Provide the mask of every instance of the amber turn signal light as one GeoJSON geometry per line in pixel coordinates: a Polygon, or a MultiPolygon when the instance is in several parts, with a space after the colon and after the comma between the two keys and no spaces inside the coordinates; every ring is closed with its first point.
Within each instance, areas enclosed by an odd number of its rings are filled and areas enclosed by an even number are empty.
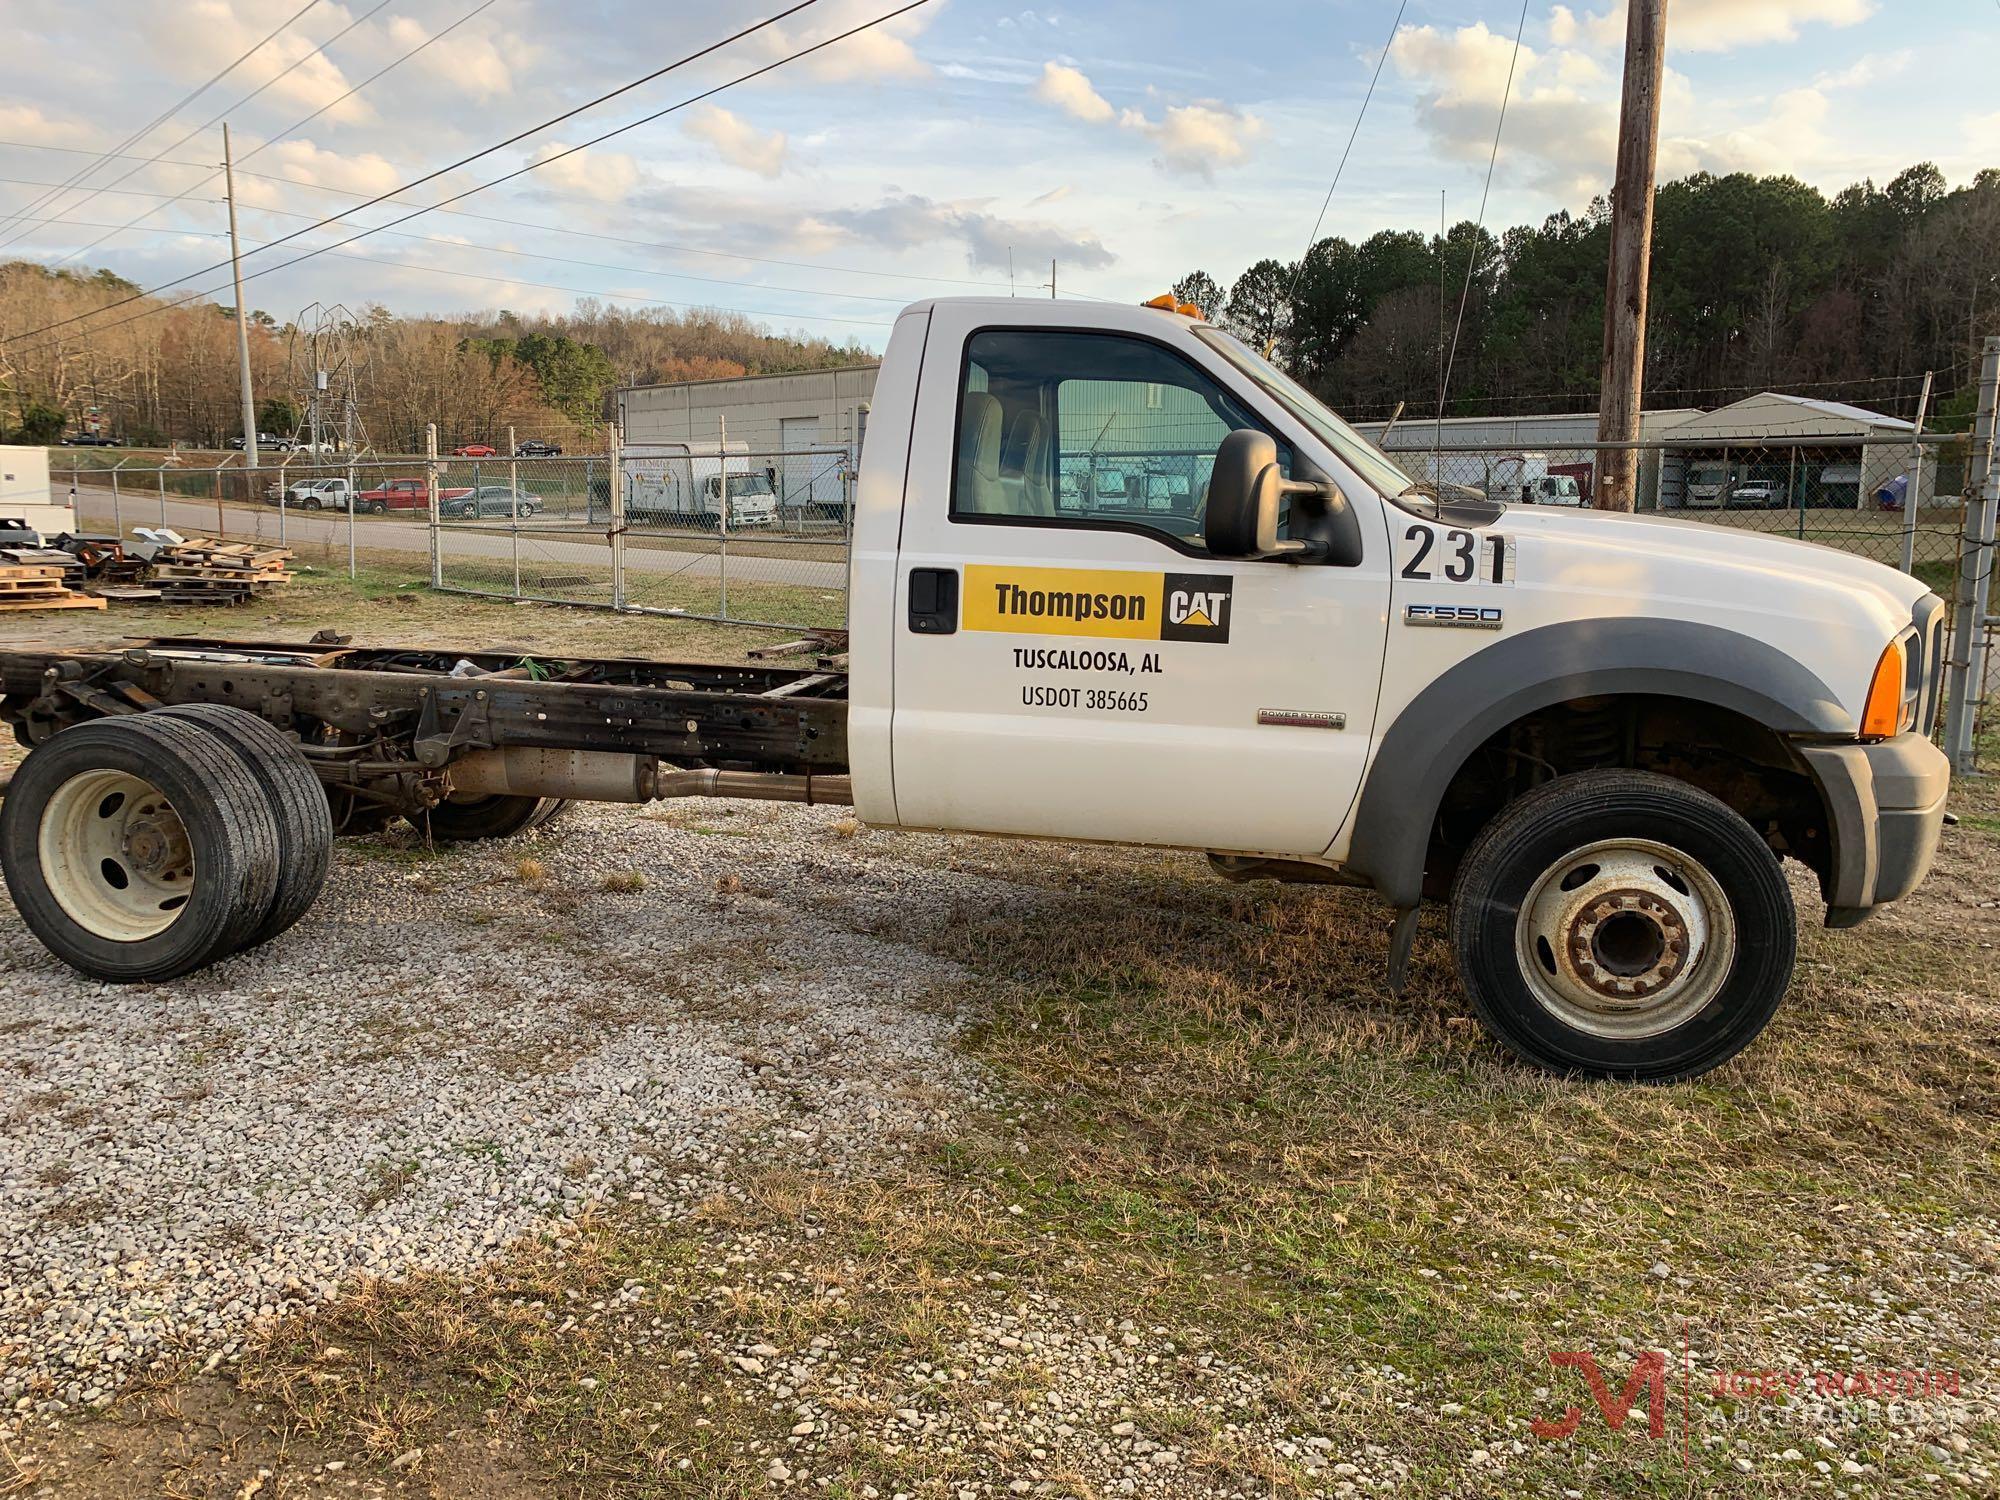
{"type": "Polygon", "coordinates": [[[1905,661],[1901,641],[1892,641],[1882,654],[1874,671],[1865,702],[1860,733],[1865,737],[1890,737],[1901,731],[1902,719],[1905,661]]]}

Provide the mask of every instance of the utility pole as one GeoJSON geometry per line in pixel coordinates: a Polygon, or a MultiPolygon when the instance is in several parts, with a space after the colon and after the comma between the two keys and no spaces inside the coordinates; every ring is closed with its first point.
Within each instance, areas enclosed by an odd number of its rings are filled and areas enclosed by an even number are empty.
{"type": "MultiPolygon", "coordinates": [[[[1654,186],[1664,58],[1667,0],[1628,0],[1621,119],[1613,194],[1598,434],[1599,444],[1632,444],[1638,440],[1642,405],[1648,279],[1654,207],[1654,186]]],[[[1631,512],[1636,506],[1638,452],[1628,446],[1599,449],[1597,507],[1631,512]]]]}
{"type": "Polygon", "coordinates": [[[251,482],[254,500],[255,473],[260,464],[250,362],[247,311],[244,302],[233,178],[233,165],[228,124],[222,126],[226,194],[228,213],[239,359],[243,433],[246,462],[252,473],[251,482]]]}

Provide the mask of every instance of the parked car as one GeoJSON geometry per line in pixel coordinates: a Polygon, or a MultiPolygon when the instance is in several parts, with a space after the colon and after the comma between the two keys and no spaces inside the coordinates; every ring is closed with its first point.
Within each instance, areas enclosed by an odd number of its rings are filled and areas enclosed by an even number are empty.
{"type": "Polygon", "coordinates": [[[497,450],[489,445],[476,443],[463,445],[453,449],[453,456],[457,457],[480,458],[489,458],[497,455],[497,450]]]}
{"type": "Polygon", "coordinates": [[[515,456],[520,458],[560,456],[563,451],[560,445],[540,440],[530,439],[520,442],[516,447],[515,456]]]}
{"type": "Polygon", "coordinates": [[[440,515],[455,518],[490,517],[511,518],[518,516],[524,518],[539,514],[543,507],[542,500],[528,492],[503,485],[482,485],[458,498],[440,501],[440,515]]]}
{"type": "MultiPolygon", "coordinates": [[[[276,452],[289,451],[293,445],[290,439],[267,433],[260,432],[256,438],[260,451],[271,451],[276,452]]],[[[227,446],[232,450],[241,451],[245,449],[246,445],[242,435],[228,438],[227,446]]]]}
{"type": "Polygon", "coordinates": [[[65,436],[61,441],[61,446],[70,446],[115,447],[120,446],[120,440],[108,435],[84,432],[65,436]]]}
{"type": "Polygon", "coordinates": [[[347,510],[350,506],[353,492],[345,477],[295,481],[284,492],[286,504],[291,507],[308,510],[347,510]]]}
{"type": "MultiPolygon", "coordinates": [[[[426,481],[421,478],[399,478],[387,480],[356,496],[356,503],[362,511],[375,514],[385,514],[391,511],[426,511],[429,505],[426,481]]],[[[441,511],[447,504],[469,497],[472,492],[470,487],[440,488],[438,492],[441,511]]]]}
{"type": "Polygon", "coordinates": [[[1727,508],[1757,509],[1783,508],[1788,504],[1779,485],[1766,481],[1747,481],[1736,485],[1728,492],[1724,503],[1727,508]]]}

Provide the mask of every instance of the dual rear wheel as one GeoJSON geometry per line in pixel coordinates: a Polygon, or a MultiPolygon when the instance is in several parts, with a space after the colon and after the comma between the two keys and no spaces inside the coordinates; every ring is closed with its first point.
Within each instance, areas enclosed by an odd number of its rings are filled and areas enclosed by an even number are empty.
{"type": "Polygon", "coordinates": [[[0,802],[0,867],[21,918],[54,954],[91,977],[114,983],[162,982],[268,940],[291,926],[319,894],[329,864],[332,828],[321,786],[297,746],[258,716],[222,706],[192,706],[93,721],[63,731],[27,756],[0,802]]]}

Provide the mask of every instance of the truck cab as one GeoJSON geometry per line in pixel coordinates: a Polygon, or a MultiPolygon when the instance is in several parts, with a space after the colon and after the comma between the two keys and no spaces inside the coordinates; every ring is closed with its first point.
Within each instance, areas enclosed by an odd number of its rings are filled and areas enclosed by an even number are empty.
{"type": "Polygon", "coordinates": [[[1918,582],[1865,559],[1784,539],[1578,508],[1574,477],[1522,472],[1563,485],[1554,505],[1513,506],[1422,487],[1258,352],[1180,309],[957,298],[917,304],[899,317],[878,379],[853,537],[849,748],[857,810],[870,823],[1206,850],[1222,872],[1368,885],[1400,911],[1398,951],[1426,894],[1469,914],[1458,952],[1469,988],[1518,1020],[1510,1043],[1550,1064],[1671,1075],[1704,1067],[1758,1019],[1687,1031],[1731,985],[1765,986],[1745,955],[1791,954],[1791,901],[1772,874],[1783,855],[1815,870],[1834,925],[1853,922],[1922,879],[1943,813],[1946,764],[1925,735],[1937,712],[1942,604],[1918,582]],[[1574,848],[1543,847],[1556,827],[1574,848]]]}

